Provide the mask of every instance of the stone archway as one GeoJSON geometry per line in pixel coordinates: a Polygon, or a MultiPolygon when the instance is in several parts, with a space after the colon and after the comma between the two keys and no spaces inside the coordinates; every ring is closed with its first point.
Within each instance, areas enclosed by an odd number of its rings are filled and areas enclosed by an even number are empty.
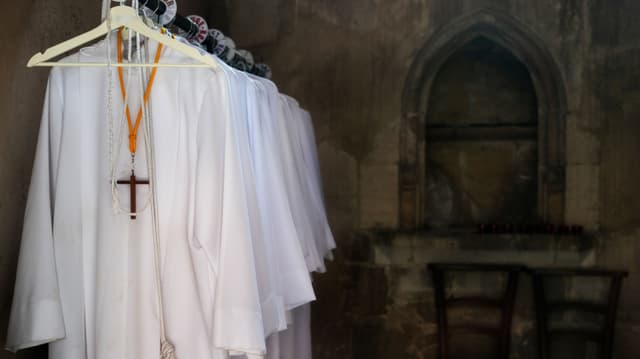
{"type": "Polygon", "coordinates": [[[532,79],[538,101],[538,166],[538,216],[546,221],[562,222],[564,213],[566,96],[561,74],[552,56],[539,39],[527,28],[509,15],[492,9],[484,9],[461,17],[436,31],[417,55],[409,71],[402,97],[402,115],[400,133],[399,196],[399,224],[402,229],[414,229],[423,227],[423,213],[424,203],[423,194],[426,170],[425,165],[426,117],[429,97],[433,82],[440,68],[450,56],[467,43],[480,36],[486,37],[512,52],[527,68],[532,79]]]}

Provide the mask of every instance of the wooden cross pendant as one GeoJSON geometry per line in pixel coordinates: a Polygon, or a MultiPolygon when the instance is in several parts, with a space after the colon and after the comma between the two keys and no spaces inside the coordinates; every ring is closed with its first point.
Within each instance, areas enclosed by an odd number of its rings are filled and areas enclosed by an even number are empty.
{"type": "Polygon", "coordinates": [[[140,184],[144,184],[148,185],[150,181],[146,180],[137,180],[134,172],[132,171],[130,178],[130,180],[118,180],[116,184],[129,184],[130,188],[130,207],[131,219],[134,220],[136,219],[136,210],[137,212],[136,203],[136,185],[140,184]]]}

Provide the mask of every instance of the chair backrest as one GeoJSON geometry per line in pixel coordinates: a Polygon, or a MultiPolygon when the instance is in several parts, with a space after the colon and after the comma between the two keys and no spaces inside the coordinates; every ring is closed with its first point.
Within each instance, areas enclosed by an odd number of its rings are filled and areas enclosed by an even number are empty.
{"type": "Polygon", "coordinates": [[[438,336],[439,342],[438,359],[451,359],[451,340],[455,335],[468,334],[487,336],[493,339],[495,351],[491,358],[502,359],[509,359],[511,327],[519,273],[525,268],[521,265],[461,263],[432,263],[427,266],[432,273],[438,329],[438,336]],[[504,284],[497,295],[488,296],[481,293],[464,295],[448,294],[446,289],[448,275],[462,275],[469,273],[502,275],[505,279],[504,284]],[[453,326],[449,322],[449,311],[461,307],[475,309],[487,309],[498,313],[496,320],[497,325],[479,324],[470,322],[459,323],[453,326]]]}
{"type": "MultiPolygon", "coordinates": [[[[598,357],[602,359],[611,359],[617,307],[623,278],[627,276],[629,272],[612,270],[577,268],[531,268],[535,298],[537,327],[538,331],[538,350],[540,359],[550,359],[552,355],[551,344],[562,338],[577,338],[586,342],[592,342],[598,344],[598,357]],[[574,295],[567,298],[559,297],[553,298],[548,288],[552,280],[561,281],[586,279],[593,285],[599,280],[605,282],[605,289],[601,300],[588,300],[585,295],[574,295]],[[558,324],[550,319],[554,316],[565,315],[570,312],[585,315],[594,315],[600,318],[595,326],[578,325],[560,320],[558,324]]],[[[567,292],[562,290],[556,290],[553,292],[567,292]]]]}

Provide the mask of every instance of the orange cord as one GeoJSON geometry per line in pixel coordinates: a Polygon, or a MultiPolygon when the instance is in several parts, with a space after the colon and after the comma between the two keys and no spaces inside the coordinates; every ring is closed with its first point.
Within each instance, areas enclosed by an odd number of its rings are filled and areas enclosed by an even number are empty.
{"type": "MultiPolygon", "coordinates": [[[[135,123],[133,125],[128,104],[125,104],[126,114],[129,131],[129,148],[131,153],[135,155],[137,140],[137,133],[142,118],[143,108],[147,104],[153,85],[157,69],[158,68],[153,66],[145,92],[143,100],[143,105],[141,105],[138,111],[135,123]]],[[[123,27],[118,30],[117,49],[118,63],[121,64],[123,55],[122,44],[122,37],[123,27]]],[[[126,90],[124,82],[122,67],[118,67],[118,74],[123,101],[126,101],[126,90]]],[[[158,43],[154,64],[158,64],[160,58],[163,45],[158,43]]]]}

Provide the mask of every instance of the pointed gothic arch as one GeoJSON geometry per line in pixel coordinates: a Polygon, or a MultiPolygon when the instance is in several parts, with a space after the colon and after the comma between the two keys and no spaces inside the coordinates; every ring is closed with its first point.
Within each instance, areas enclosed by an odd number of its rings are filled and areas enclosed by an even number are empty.
{"type": "Polygon", "coordinates": [[[438,29],[416,56],[408,74],[402,96],[402,114],[400,130],[399,195],[399,225],[405,229],[414,229],[423,227],[423,217],[426,164],[425,158],[426,130],[426,118],[431,88],[438,72],[447,59],[466,44],[480,36],[485,37],[507,49],[526,66],[530,74],[537,97],[538,135],[538,216],[546,221],[562,222],[564,214],[566,97],[562,76],[558,67],[551,54],[533,32],[508,14],[492,9],[484,9],[461,17],[438,29]]]}

